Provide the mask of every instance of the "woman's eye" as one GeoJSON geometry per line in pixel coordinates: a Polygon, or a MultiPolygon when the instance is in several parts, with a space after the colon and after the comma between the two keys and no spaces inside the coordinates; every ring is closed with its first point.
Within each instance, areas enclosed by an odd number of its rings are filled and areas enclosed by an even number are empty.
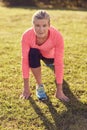
{"type": "Polygon", "coordinates": [[[36,25],[36,27],[39,27],[39,25],[36,25]]]}
{"type": "Polygon", "coordinates": [[[46,23],[45,25],[42,26],[45,27],[46,27],[46,23]]]}

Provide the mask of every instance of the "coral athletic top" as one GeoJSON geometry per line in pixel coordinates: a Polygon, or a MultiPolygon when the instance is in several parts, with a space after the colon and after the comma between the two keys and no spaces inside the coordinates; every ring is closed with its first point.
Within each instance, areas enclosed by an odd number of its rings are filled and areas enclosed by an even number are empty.
{"type": "Polygon", "coordinates": [[[54,58],[55,74],[56,79],[57,83],[61,84],[63,81],[63,63],[64,47],[64,43],[63,38],[59,31],[54,28],[55,27],[50,27],[49,32],[50,32],[49,35],[48,39],[41,45],[37,45],[36,42],[36,36],[33,28],[29,28],[28,30],[23,33],[22,38],[22,70],[23,78],[29,78],[30,67],[29,66],[28,59],[28,55],[30,48],[35,48],[39,49],[41,53],[44,56],[42,57],[50,58],[54,58]]]}

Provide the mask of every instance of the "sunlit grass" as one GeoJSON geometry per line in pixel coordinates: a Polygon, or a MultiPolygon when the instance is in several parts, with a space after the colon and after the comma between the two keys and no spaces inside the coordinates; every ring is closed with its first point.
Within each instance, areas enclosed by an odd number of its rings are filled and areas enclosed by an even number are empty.
{"type": "Polygon", "coordinates": [[[20,100],[19,97],[23,89],[23,83],[21,71],[21,35],[27,28],[32,26],[31,20],[32,14],[38,9],[20,8],[10,8],[0,7],[0,129],[3,130],[87,130],[87,12],[78,10],[79,11],[65,10],[47,10],[51,16],[51,24],[55,26],[59,30],[60,30],[64,38],[65,42],[65,48],[64,65],[65,63],[64,70],[64,90],[71,100],[70,103],[66,104],[61,102],[54,97],[55,89],[56,89],[54,81],[54,77],[53,72],[42,63],[42,77],[49,100],[45,103],[38,101],[35,94],[35,88],[36,82],[31,72],[30,81],[30,87],[32,94],[32,96],[29,101],[25,100],[20,100]]]}

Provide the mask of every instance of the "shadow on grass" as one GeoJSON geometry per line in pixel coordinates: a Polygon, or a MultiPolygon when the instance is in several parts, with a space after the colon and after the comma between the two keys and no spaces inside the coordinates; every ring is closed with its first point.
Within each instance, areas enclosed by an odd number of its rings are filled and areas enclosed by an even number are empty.
{"type": "MultiPolygon", "coordinates": [[[[53,125],[50,121],[49,121],[45,115],[45,114],[42,113],[41,108],[39,108],[35,102],[32,97],[29,99],[31,100],[29,100],[36,113],[38,114],[40,118],[43,122],[44,125],[46,129],[44,130],[71,130],[70,128],[70,124],[71,125],[75,126],[73,125],[76,124],[78,118],[86,119],[87,121],[87,104],[84,104],[78,100],[77,99],[73,94],[69,88],[69,86],[65,80],[63,84],[64,90],[64,92],[68,94],[65,95],[68,95],[70,99],[70,102],[68,103],[61,102],[66,106],[67,110],[67,111],[62,112],[61,114],[57,112],[57,107],[55,110],[55,108],[52,104],[52,103],[49,98],[49,96],[47,101],[45,101],[46,106],[47,105],[50,112],[52,116],[54,123],[53,125]]],[[[82,128],[85,130],[87,130],[87,126],[86,124],[86,128],[82,128]]],[[[77,130],[77,128],[75,129],[74,127],[72,130],[77,130]]],[[[79,130],[81,130],[80,128],[79,130]]]]}

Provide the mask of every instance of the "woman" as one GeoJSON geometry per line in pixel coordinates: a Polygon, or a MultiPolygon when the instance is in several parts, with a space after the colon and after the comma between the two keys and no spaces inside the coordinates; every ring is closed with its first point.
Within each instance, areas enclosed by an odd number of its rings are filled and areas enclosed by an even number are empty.
{"type": "Polygon", "coordinates": [[[30,96],[31,95],[29,85],[29,76],[30,68],[35,78],[37,83],[36,90],[36,96],[40,99],[42,100],[47,99],[46,92],[45,94],[44,86],[41,79],[41,67],[40,60],[42,60],[48,65],[54,65],[54,70],[56,82],[57,86],[55,94],[55,97],[63,101],[69,101],[69,99],[63,92],[62,83],[63,85],[63,64],[64,46],[64,42],[62,37],[59,31],[54,28],[55,27],[50,26],[50,18],[49,14],[45,11],[44,10],[40,10],[35,13],[32,18],[33,27],[29,28],[28,30],[23,33],[22,40],[22,68],[24,83],[24,89],[22,94],[21,97],[28,99],[30,96]]]}

